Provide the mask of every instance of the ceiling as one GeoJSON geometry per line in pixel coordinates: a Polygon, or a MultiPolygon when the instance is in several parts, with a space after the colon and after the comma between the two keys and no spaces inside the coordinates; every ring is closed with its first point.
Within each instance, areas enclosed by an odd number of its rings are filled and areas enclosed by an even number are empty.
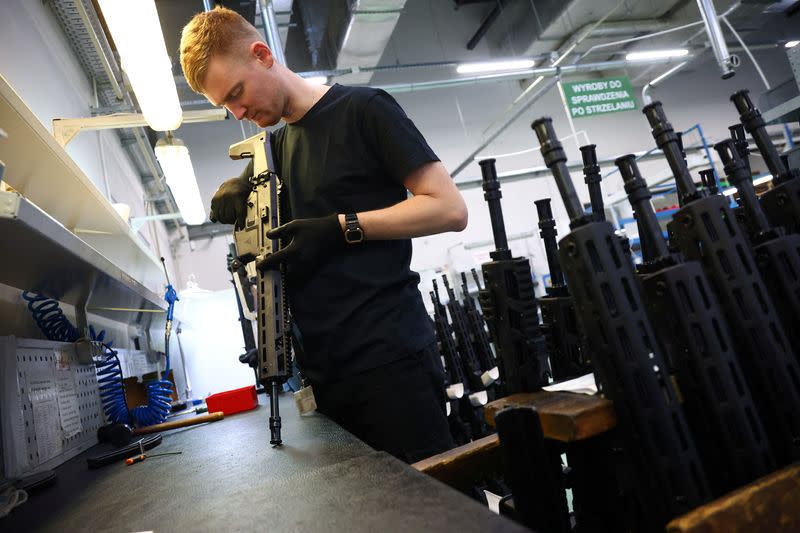
{"type": "MultiPolygon", "coordinates": [[[[458,78],[454,68],[460,62],[524,56],[537,58],[537,65],[547,65],[574,43],[570,61],[582,56],[581,62],[598,62],[622,58],[627,51],[639,49],[689,47],[697,57],[711,54],[701,25],[638,42],[630,42],[597,49],[597,46],[699,21],[700,17],[696,0],[325,0],[277,0],[273,2],[288,65],[299,73],[325,72],[331,82],[383,86],[458,78]]],[[[746,42],[753,48],[780,47],[787,40],[800,39],[800,0],[776,2],[772,0],[714,0],[718,14],[735,7],[728,19],[746,42]]],[[[205,9],[203,0],[155,0],[183,109],[198,109],[211,106],[203,97],[192,92],[183,78],[177,56],[181,29],[194,14],[205,9]]],[[[101,104],[94,112],[133,111],[131,104],[117,101],[96,57],[81,58],[88,77],[97,79],[101,104]]],[[[221,2],[243,14],[263,31],[260,0],[228,0],[221,2]]],[[[87,29],[73,23],[64,29],[80,57],[87,50],[87,29]]],[[[647,66],[633,66],[625,70],[635,85],[641,86],[661,72],[647,66]]],[[[48,0],[55,11],[69,14],[76,1],[97,11],[96,0],[48,0]]],[[[132,149],[131,156],[141,170],[145,185],[154,181],[143,155],[132,149]]],[[[725,31],[731,52],[742,54],[735,39],[725,31]]],[[[708,61],[695,61],[684,70],[708,68],[708,61]]],[[[161,212],[174,208],[161,197],[155,196],[161,212]]],[[[129,133],[119,132],[124,145],[132,145],[129,133]]],[[[94,30],[103,35],[102,18],[97,19],[94,30]]],[[[146,128],[152,145],[157,137],[146,128]]],[[[522,80],[515,88],[519,93],[526,82],[522,80]]],[[[122,81],[118,68],[115,74],[122,81]]]]}
{"type": "MultiPolygon", "coordinates": [[[[459,62],[518,56],[535,57],[544,65],[552,53],[571,40],[580,36],[594,23],[607,16],[605,21],[579,43],[573,53],[580,54],[597,45],[665,29],[700,20],[696,0],[327,0],[283,0],[274,3],[288,65],[297,72],[322,72],[334,75],[329,80],[341,83],[378,85],[415,82],[455,77],[454,65],[459,62]],[[343,72],[354,67],[361,71],[354,75],[343,72]]],[[[750,46],[774,46],[792,38],[800,38],[800,2],[715,0],[718,14],[738,5],[728,19],[750,46]]],[[[181,100],[185,107],[205,106],[203,99],[190,91],[182,77],[177,56],[181,28],[196,13],[204,9],[203,0],[156,0],[168,50],[172,53],[181,100]]],[[[706,48],[706,35],[694,27],[640,43],[633,43],[592,51],[585,57],[584,62],[613,59],[630,50],[684,45],[685,40],[695,35],[688,47],[699,53],[706,48]]],[[[239,11],[259,29],[263,28],[259,0],[218,1],[239,11]]],[[[630,74],[636,83],[640,73],[649,70],[646,66],[630,74]]]]}

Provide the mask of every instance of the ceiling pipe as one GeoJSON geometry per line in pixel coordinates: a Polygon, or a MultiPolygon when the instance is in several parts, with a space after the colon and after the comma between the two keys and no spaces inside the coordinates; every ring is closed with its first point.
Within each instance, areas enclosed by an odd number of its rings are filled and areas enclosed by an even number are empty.
{"type": "Polygon", "coordinates": [[[642,88],[642,99],[644,105],[648,105],[653,102],[649,94],[649,91],[658,84],[666,79],[675,73],[689,63],[688,59],[671,68],[648,83],[642,88]]]}
{"type": "Polygon", "coordinates": [[[495,6],[482,22],[475,34],[471,37],[466,46],[467,50],[473,50],[484,36],[499,16],[502,11],[502,0],[498,0],[495,6]]]}
{"type": "Polygon", "coordinates": [[[377,86],[390,93],[403,93],[442,88],[491,82],[524,79],[537,76],[548,77],[555,77],[587,72],[595,72],[625,68],[633,65],[673,63],[676,58],[657,58],[647,61],[637,61],[617,60],[559,66],[540,67],[507,73],[501,73],[470,77],[438,80],[423,82],[377,86]]]}
{"type": "Polygon", "coordinates": [[[697,0],[698,7],[702,16],[714,55],[722,73],[722,79],[728,79],[735,75],[734,68],[738,66],[739,62],[738,57],[729,53],[712,0],[697,0]]]}
{"type": "Polygon", "coordinates": [[[771,86],[759,64],[756,60],[751,51],[752,47],[748,47],[733,26],[724,15],[720,17],[725,23],[739,43],[741,47],[750,59],[758,73],[767,90],[771,90],[771,86]]]}
{"type": "Polygon", "coordinates": [[[286,66],[286,60],[278,28],[278,25],[272,0],[259,0],[260,7],[265,36],[268,44],[276,61],[282,65],[286,66]]]}
{"type": "MultiPolygon", "coordinates": [[[[684,46],[688,45],[695,39],[706,32],[704,27],[683,41],[679,46],[684,46]]],[[[726,17],[731,14],[741,6],[741,2],[737,1],[728,8],[720,17],[726,17]]],[[[640,73],[631,80],[634,85],[641,79],[648,75],[648,74],[652,69],[652,67],[647,67],[644,71],[640,73]]],[[[703,49],[707,48],[709,46],[704,46],[703,49]]]]}

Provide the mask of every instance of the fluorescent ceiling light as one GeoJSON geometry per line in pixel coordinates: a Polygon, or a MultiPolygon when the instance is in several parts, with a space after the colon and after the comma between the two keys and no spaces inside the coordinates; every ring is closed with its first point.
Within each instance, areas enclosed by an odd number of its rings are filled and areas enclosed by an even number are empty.
{"type": "Polygon", "coordinates": [[[104,17],[114,42],[120,55],[122,67],[129,79],[146,121],[151,128],[158,131],[176,130],[182,122],[182,112],[154,0],[138,0],[134,1],[114,0],[98,0],[104,17]]]}
{"type": "Polygon", "coordinates": [[[631,61],[655,59],[675,57],[682,57],[687,56],[689,52],[688,49],[672,49],[670,50],[655,50],[635,52],[628,53],[626,56],[626,60],[631,61]]]}
{"type": "Polygon", "coordinates": [[[496,61],[472,63],[466,63],[458,65],[457,72],[461,74],[472,73],[477,73],[498,71],[521,70],[532,68],[535,64],[535,60],[523,59],[521,60],[512,60],[496,61]]]}
{"type": "Polygon", "coordinates": [[[793,40],[785,43],[785,47],[788,48],[792,48],[800,44],[800,40],[793,40]]]}
{"type": "Polygon", "coordinates": [[[311,76],[309,77],[303,78],[313,84],[323,85],[327,83],[328,81],[328,77],[326,76],[311,76]]]}
{"type": "Polygon", "coordinates": [[[202,224],[206,218],[195,175],[188,150],[181,140],[170,136],[165,139],[160,139],[155,145],[155,153],[164,173],[167,183],[174,197],[182,217],[188,226],[202,224]]]}

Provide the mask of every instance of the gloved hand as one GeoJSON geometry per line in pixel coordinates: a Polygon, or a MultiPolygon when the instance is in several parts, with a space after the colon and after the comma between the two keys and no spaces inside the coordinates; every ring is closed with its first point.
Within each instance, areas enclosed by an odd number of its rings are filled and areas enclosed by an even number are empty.
{"type": "Polygon", "coordinates": [[[237,229],[244,228],[247,209],[246,203],[248,196],[252,189],[248,179],[241,176],[229,179],[223,182],[212,197],[209,218],[211,222],[218,222],[226,224],[235,224],[237,229]]]}
{"type": "Polygon", "coordinates": [[[255,266],[261,270],[277,269],[282,262],[291,266],[292,272],[308,274],[314,271],[317,266],[338,249],[343,247],[346,243],[337,214],[325,217],[317,218],[297,219],[268,232],[267,236],[272,239],[282,239],[289,244],[284,248],[268,256],[255,266]]]}

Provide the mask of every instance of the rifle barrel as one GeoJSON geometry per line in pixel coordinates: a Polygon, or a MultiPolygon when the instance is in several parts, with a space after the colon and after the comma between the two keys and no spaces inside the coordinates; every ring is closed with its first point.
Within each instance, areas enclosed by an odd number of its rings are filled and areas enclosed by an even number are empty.
{"type": "Polygon", "coordinates": [[[624,187],[630,202],[635,211],[640,233],[640,239],[643,244],[646,240],[648,253],[654,259],[665,257],[669,255],[667,246],[661,234],[661,229],[650,201],[652,196],[638,168],[635,155],[629,154],[616,159],[615,164],[619,169],[624,181],[624,187]]]}
{"type": "Polygon", "coordinates": [[[578,222],[584,218],[585,214],[578,199],[572,180],[566,165],[567,158],[562,146],[556,135],[552,125],[552,118],[544,117],[533,122],[531,127],[535,132],[541,146],[541,152],[544,158],[546,166],[550,169],[554,176],[562,199],[564,203],[571,222],[578,222]]]}
{"type": "Polygon", "coordinates": [[[479,162],[482,173],[482,184],[484,192],[484,197],[487,202],[489,208],[490,218],[496,250],[490,254],[494,260],[511,259],[511,253],[509,249],[500,200],[502,194],[497,177],[495,166],[495,159],[487,159],[479,162]]]}

